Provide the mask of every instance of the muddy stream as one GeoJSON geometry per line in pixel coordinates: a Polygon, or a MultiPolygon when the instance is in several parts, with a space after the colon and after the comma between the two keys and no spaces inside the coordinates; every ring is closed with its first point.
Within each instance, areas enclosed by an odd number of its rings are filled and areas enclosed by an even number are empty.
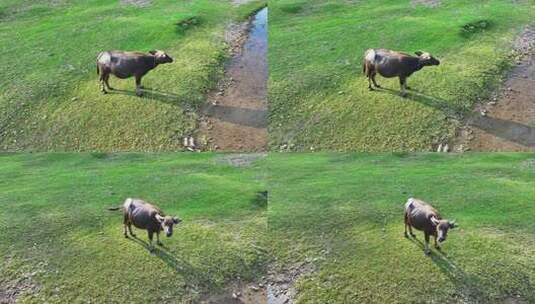
{"type": "Polygon", "coordinates": [[[268,77],[267,54],[267,24],[268,8],[263,8],[254,15],[248,22],[230,25],[226,32],[227,41],[231,48],[233,55],[226,65],[224,79],[218,84],[218,88],[211,92],[205,105],[201,108],[200,113],[199,127],[194,136],[197,147],[202,150],[209,150],[255,152],[267,150],[267,81],[268,77]]]}
{"type": "Polygon", "coordinates": [[[516,61],[516,66],[511,72],[500,90],[489,100],[477,106],[473,114],[465,120],[465,126],[460,129],[457,141],[457,151],[483,151],[487,152],[504,151],[512,152],[527,151],[535,152],[535,30],[526,27],[515,43],[514,49],[519,54],[516,61]]]}

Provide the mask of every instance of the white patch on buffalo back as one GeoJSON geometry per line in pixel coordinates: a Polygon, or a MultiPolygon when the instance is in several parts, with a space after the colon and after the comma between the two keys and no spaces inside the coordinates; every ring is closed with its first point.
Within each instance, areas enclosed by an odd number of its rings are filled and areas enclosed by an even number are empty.
{"type": "Polygon", "coordinates": [[[375,60],[376,54],[374,50],[373,49],[369,49],[366,53],[365,57],[366,61],[373,62],[375,60]]]}
{"type": "Polygon", "coordinates": [[[131,205],[133,200],[131,198],[127,198],[124,203],[124,205],[123,205],[125,210],[128,210],[130,208],[130,204],[131,205]]]}
{"type": "Polygon", "coordinates": [[[411,209],[413,208],[414,198],[413,199],[412,197],[408,199],[406,205],[406,209],[411,209]]]}
{"type": "Polygon", "coordinates": [[[111,57],[109,53],[110,52],[105,52],[101,53],[98,59],[98,62],[102,64],[109,64],[111,61],[111,57]]]}

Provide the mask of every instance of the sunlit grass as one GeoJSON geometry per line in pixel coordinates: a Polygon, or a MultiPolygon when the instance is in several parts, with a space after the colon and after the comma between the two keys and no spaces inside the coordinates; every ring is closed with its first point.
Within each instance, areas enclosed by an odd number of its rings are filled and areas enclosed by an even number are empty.
{"type": "Polygon", "coordinates": [[[458,122],[479,98],[485,98],[501,80],[511,61],[508,57],[512,47],[512,42],[526,24],[531,24],[535,13],[533,1],[444,1],[437,9],[411,5],[411,1],[348,1],[344,0],[314,1],[275,0],[270,3],[270,47],[269,51],[270,73],[270,145],[275,150],[285,143],[293,150],[426,151],[452,138],[458,122]],[[378,82],[387,89],[373,92],[368,91],[367,82],[362,72],[362,55],[367,48],[387,48],[411,53],[421,49],[430,52],[442,62],[441,66],[425,68],[409,78],[409,85],[415,90],[406,98],[399,97],[399,80],[378,77],[378,82]],[[486,28],[467,34],[462,26],[484,20],[486,28]]]}

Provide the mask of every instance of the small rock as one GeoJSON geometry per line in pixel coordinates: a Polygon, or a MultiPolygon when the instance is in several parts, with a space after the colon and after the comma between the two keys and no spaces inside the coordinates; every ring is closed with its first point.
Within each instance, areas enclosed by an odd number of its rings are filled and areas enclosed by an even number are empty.
{"type": "Polygon", "coordinates": [[[492,101],[488,103],[488,105],[493,106],[497,104],[497,102],[496,101],[492,101]]]}
{"type": "Polygon", "coordinates": [[[480,116],[485,116],[483,117],[487,116],[487,111],[485,110],[481,110],[480,114],[482,115],[480,116]]]}
{"type": "Polygon", "coordinates": [[[251,287],[250,285],[250,289],[254,290],[252,291],[257,291],[260,289],[256,286],[252,285],[251,287]]]}
{"type": "Polygon", "coordinates": [[[234,293],[232,293],[232,297],[235,299],[237,299],[239,297],[238,294],[234,293]]]}

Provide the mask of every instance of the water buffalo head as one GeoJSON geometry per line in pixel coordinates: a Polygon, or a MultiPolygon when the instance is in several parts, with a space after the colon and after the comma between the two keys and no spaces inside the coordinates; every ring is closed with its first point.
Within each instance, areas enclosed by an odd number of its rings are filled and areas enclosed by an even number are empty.
{"type": "Polygon", "coordinates": [[[418,51],[414,53],[420,58],[420,61],[423,66],[430,66],[437,65],[437,67],[440,63],[440,61],[432,56],[431,54],[427,52],[418,51]]]}
{"type": "Polygon", "coordinates": [[[158,214],[156,215],[156,219],[160,224],[162,229],[165,233],[167,237],[168,237],[172,236],[173,230],[173,226],[180,223],[182,220],[177,217],[166,216],[162,216],[158,214]]]}
{"type": "Polygon", "coordinates": [[[158,64],[171,63],[173,62],[173,58],[172,58],[167,54],[164,52],[160,50],[152,50],[148,52],[155,57],[155,60],[158,64]]]}
{"type": "Polygon", "coordinates": [[[441,243],[445,241],[447,237],[447,234],[449,230],[457,227],[457,224],[453,221],[443,220],[439,220],[434,217],[431,218],[433,224],[437,225],[436,226],[437,234],[437,239],[439,243],[441,243]]]}

